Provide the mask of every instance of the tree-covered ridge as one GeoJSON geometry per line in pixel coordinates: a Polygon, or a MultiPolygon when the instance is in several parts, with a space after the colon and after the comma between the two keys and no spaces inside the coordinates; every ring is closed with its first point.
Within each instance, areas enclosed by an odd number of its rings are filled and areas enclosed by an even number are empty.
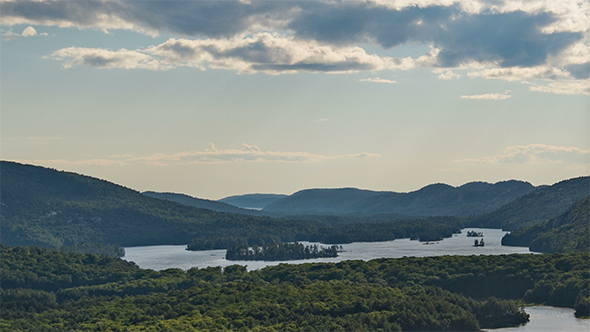
{"type": "Polygon", "coordinates": [[[502,228],[510,231],[529,226],[554,218],[565,212],[575,203],[589,195],[590,177],[586,176],[562,181],[551,186],[541,187],[530,193],[523,196],[491,213],[471,218],[470,225],[474,227],[502,228]]]}
{"type": "Polygon", "coordinates": [[[509,300],[523,300],[530,303],[575,307],[577,316],[589,316],[588,295],[590,274],[587,269],[590,253],[493,256],[453,256],[418,258],[386,259],[293,265],[284,264],[250,272],[238,265],[222,268],[153,271],[140,269],[132,263],[109,257],[90,254],[70,254],[42,248],[0,246],[3,263],[0,271],[1,283],[0,326],[3,330],[49,331],[54,330],[233,330],[390,330],[418,331],[429,330],[453,331],[516,325],[526,320],[517,303],[509,300]]]}
{"type": "Polygon", "coordinates": [[[563,214],[550,220],[536,224],[532,226],[517,230],[504,236],[502,240],[502,245],[527,246],[533,251],[542,252],[578,252],[590,250],[590,195],[575,204],[563,214]]]}
{"type": "Polygon", "coordinates": [[[337,257],[338,255],[339,248],[336,246],[325,247],[316,245],[304,245],[301,243],[296,242],[294,243],[269,243],[260,247],[255,245],[251,248],[245,245],[237,246],[227,249],[225,258],[228,260],[263,260],[268,261],[309,259],[313,258],[332,257],[337,257]]]}
{"type": "Polygon", "coordinates": [[[234,206],[223,202],[197,198],[188,195],[175,193],[146,191],[141,193],[144,195],[150,197],[174,202],[185,205],[203,209],[207,209],[220,212],[223,212],[252,215],[262,215],[259,211],[245,209],[234,206]]]}
{"type": "Polygon", "coordinates": [[[356,213],[365,215],[386,214],[394,214],[410,216],[439,216],[443,215],[461,217],[491,212],[523,195],[532,192],[536,188],[527,182],[511,180],[493,184],[482,182],[472,182],[458,187],[454,187],[444,184],[433,184],[416,191],[407,193],[387,192],[380,192],[351,188],[329,189],[306,189],[276,201],[264,207],[263,212],[278,212],[291,215],[310,214],[343,214],[356,213]]]}
{"type": "Polygon", "coordinates": [[[340,244],[356,242],[364,242],[387,241],[396,239],[407,238],[423,241],[439,241],[459,232],[463,225],[461,220],[453,217],[433,217],[429,218],[389,222],[370,222],[359,224],[337,225],[328,225],[314,221],[286,220],[281,224],[267,224],[265,229],[250,227],[244,227],[233,229],[227,229],[221,234],[205,234],[191,240],[187,246],[187,250],[198,250],[225,249],[237,246],[262,246],[269,243],[301,241],[318,242],[329,244],[340,244]]]}
{"type": "Polygon", "coordinates": [[[435,218],[415,223],[411,221],[395,224],[388,222],[376,223],[365,229],[357,226],[354,234],[349,227],[333,227],[314,220],[280,219],[225,213],[192,207],[165,200],[156,199],[143,195],[138,192],[112,183],[87,176],[40,167],[9,162],[0,162],[1,180],[1,242],[10,245],[35,245],[58,248],[69,247],[79,247],[84,243],[112,244],[122,246],[192,243],[192,249],[223,249],[242,244],[261,245],[270,242],[308,241],[334,243],[341,242],[387,240],[404,237],[429,238],[444,238],[459,230],[460,224],[456,218],[435,218]]]}

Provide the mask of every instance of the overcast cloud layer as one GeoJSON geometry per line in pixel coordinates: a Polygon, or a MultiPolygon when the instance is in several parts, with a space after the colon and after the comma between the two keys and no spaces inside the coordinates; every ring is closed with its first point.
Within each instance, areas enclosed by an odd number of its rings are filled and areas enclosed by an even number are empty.
{"type": "Polygon", "coordinates": [[[161,44],[142,49],[93,49],[78,45],[55,51],[50,57],[64,62],[65,69],[78,65],[100,68],[113,68],[163,70],[181,67],[190,67],[237,70],[241,73],[265,72],[270,74],[293,73],[301,71],[342,73],[364,71],[405,70],[417,67],[431,68],[442,79],[453,79],[465,72],[466,76],[510,80],[539,80],[529,88],[534,91],[570,94],[590,94],[590,37],[590,4],[586,1],[518,1],[434,0],[380,1],[348,1],[343,3],[331,1],[36,1],[2,1],[2,25],[30,24],[110,30],[123,29],[151,35],[165,33],[177,36],[161,44]],[[409,42],[431,46],[431,52],[415,58],[392,58],[367,53],[360,45],[377,45],[386,50],[409,42]]]}

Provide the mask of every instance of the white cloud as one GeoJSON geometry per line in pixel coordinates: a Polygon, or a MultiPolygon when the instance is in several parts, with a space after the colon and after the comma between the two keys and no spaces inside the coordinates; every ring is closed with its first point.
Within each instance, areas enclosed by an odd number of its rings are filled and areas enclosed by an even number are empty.
{"type": "Polygon", "coordinates": [[[30,27],[25,28],[22,33],[21,35],[24,37],[35,36],[37,35],[37,32],[33,27],[29,26],[30,27]]]}
{"type": "Polygon", "coordinates": [[[503,100],[507,99],[511,97],[510,92],[510,90],[508,90],[503,93],[484,94],[478,95],[463,95],[459,98],[463,99],[467,99],[486,100],[503,100]]]}
{"type": "Polygon", "coordinates": [[[374,78],[360,79],[361,82],[366,82],[383,83],[393,84],[397,83],[396,81],[387,79],[384,79],[377,77],[374,78]]]}
{"type": "Polygon", "coordinates": [[[443,80],[448,80],[457,79],[461,77],[461,75],[455,73],[451,70],[434,70],[434,73],[439,73],[438,79],[443,80]]]}
{"type": "Polygon", "coordinates": [[[264,151],[255,145],[243,144],[241,149],[218,149],[213,143],[209,143],[209,147],[202,151],[194,150],[186,151],[170,154],[158,153],[141,157],[125,155],[119,155],[111,156],[111,159],[94,159],[77,161],[59,160],[27,160],[22,162],[27,162],[46,165],[80,165],[103,166],[145,164],[159,166],[166,166],[176,164],[214,164],[248,162],[271,162],[304,163],[353,158],[361,158],[380,157],[380,154],[368,153],[367,152],[337,155],[322,155],[306,152],[264,151]]]}
{"type": "Polygon", "coordinates": [[[326,118],[321,118],[314,121],[315,122],[324,122],[329,120],[326,118]]]}
{"type": "Polygon", "coordinates": [[[590,95],[590,81],[586,80],[581,81],[566,81],[552,82],[546,85],[531,85],[528,90],[539,92],[551,93],[558,94],[570,94],[568,95],[577,94],[581,94],[590,95]]]}
{"type": "Polygon", "coordinates": [[[121,49],[117,51],[113,51],[102,49],[90,48],[68,47],[55,52],[50,56],[55,60],[62,60],[69,59],[64,62],[63,67],[67,69],[72,67],[82,65],[97,68],[114,68],[135,69],[135,68],[156,70],[162,68],[161,64],[151,56],[138,51],[130,51],[125,49],[121,49]]]}
{"type": "Polygon", "coordinates": [[[64,68],[82,65],[97,68],[113,68],[162,70],[181,66],[236,70],[241,73],[249,73],[264,72],[270,74],[293,73],[301,71],[338,73],[363,71],[364,70],[409,69],[415,67],[412,58],[398,58],[382,57],[372,54],[367,54],[361,47],[340,47],[329,45],[324,45],[314,41],[297,40],[292,37],[266,33],[262,33],[243,38],[193,40],[172,38],[161,44],[144,49],[132,50],[123,49],[115,51],[96,48],[86,48],[70,47],[56,51],[51,55],[54,60],[65,60],[64,68]]]}
{"type": "Polygon", "coordinates": [[[505,149],[505,153],[495,156],[470,159],[457,160],[457,162],[492,163],[505,163],[528,164],[554,163],[565,164],[581,164],[590,162],[590,151],[585,150],[575,147],[565,147],[541,144],[532,144],[523,146],[510,146],[505,149]]]}

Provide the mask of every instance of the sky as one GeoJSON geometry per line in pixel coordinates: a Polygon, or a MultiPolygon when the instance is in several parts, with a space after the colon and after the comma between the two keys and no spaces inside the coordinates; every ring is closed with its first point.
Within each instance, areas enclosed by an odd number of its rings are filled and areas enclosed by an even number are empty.
{"type": "Polygon", "coordinates": [[[408,193],[434,182],[457,186],[473,181],[495,182],[516,179],[539,185],[590,174],[590,2],[571,0],[500,0],[198,1],[153,0],[59,1],[47,0],[21,1],[0,0],[0,159],[91,175],[140,191],[177,192],[211,200],[246,193],[293,193],[301,189],[350,187],[408,193]]]}

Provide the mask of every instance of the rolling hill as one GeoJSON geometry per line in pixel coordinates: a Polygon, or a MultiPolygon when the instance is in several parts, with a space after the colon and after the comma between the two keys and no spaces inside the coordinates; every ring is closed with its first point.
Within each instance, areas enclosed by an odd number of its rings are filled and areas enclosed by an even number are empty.
{"type": "Polygon", "coordinates": [[[216,201],[198,198],[183,194],[173,193],[163,193],[150,191],[142,192],[142,194],[153,198],[171,201],[181,204],[198,208],[207,209],[215,211],[251,215],[260,215],[259,211],[245,209],[219,201],[216,201]]]}
{"type": "Polygon", "coordinates": [[[291,232],[292,228],[304,227],[294,222],[288,227],[281,221],[269,218],[225,213],[183,205],[173,202],[149,197],[134,190],[92,177],[35,166],[3,161],[0,163],[1,181],[1,242],[10,245],[37,245],[51,247],[58,247],[80,243],[110,243],[124,246],[166,244],[185,244],[197,237],[217,236],[222,233],[226,236],[239,235],[260,232],[291,232]]]}
{"type": "Polygon", "coordinates": [[[462,217],[490,212],[518,198],[537,189],[528,182],[511,180],[493,184],[482,182],[471,182],[458,187],[454,187],[444,184],[432,184],[417,191],[406,193],[369,191],[352,188],[330,189],[311,189],[303,190],[270,204],[263,209],[264,212],[278,212],[288,214],[339,214],[358,213],[367,215],[386,214],[391,214],[413,216],[435,216],[444,215],[462,217]]]}
{"type": "Polygon", "coordinates": [[[564,213],[553,219],[520,229],[506,235],[502,240],[502,245],[527,246],[530,250],[540,252],[578,252],[590,250],[590,195],[576,203],[564,213]]]}
{"type": "Polygon", "coordinates": [[[550,186],[541,187],[488,214],[475,217],[470,222],[471,226],[480,227],[500,228],[510,231],[529,226],[554,218],[567,211],[574,203],[590,194],[590,177],[586,176],[564,180],[550,186]]]}
{"type": "Polygon", "coordinates": [[[259,210],[272,203],[279,199],[286,197],[288,195],[276,194],[246,194],[244,195],[236,195],[223,198],[218,201],[221,202],[245,209],[252,209],[259,210]]]}

